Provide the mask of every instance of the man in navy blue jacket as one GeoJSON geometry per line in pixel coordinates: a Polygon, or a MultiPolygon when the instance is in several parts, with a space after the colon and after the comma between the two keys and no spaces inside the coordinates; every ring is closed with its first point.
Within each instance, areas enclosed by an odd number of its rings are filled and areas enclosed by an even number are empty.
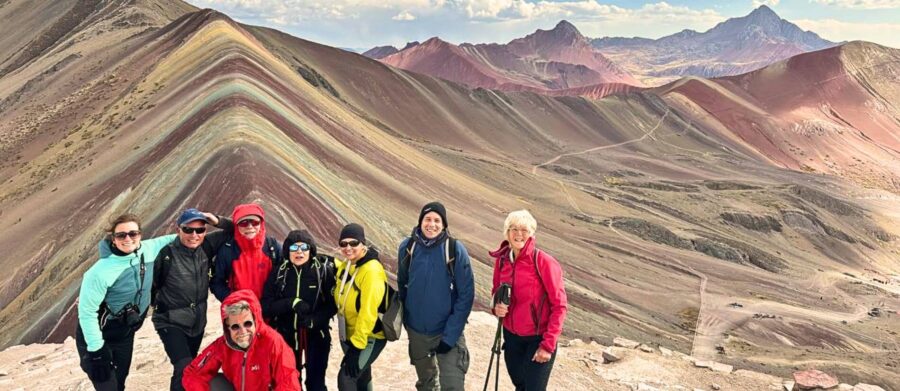
{"type": "Polygon", "coordinates": [[[398,250],[398,285],[401,298],[404,304],[404,323],[409,336],[409,353],[411,364],[415,367],[418,378],[416,385],[417,390],[464,390],[465,375],[469,365],[469,355],[465,342],[463,331],[474,301],[474,277],[467,251],[461,242],[451,238],[447,229],[448,223],[444,206],[438,202],[431,202],[422,208],[417,225],[410,236],[401,243],[398,250]]]}

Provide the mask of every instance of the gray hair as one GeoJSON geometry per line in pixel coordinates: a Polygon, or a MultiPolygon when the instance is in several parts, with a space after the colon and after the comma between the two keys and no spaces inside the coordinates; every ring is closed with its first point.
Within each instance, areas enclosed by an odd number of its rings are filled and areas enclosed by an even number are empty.
{"type": "Polygon", "coordinates": [[[250,306],[248,302],[243,300],[241,300],[234,303],[225,306],[225,311],[228,316],[233,316],[238,315],[243,312],[250,310],[250,306]]]}
{"type": "Polygon", "coordinates": [[[523,209],[509,213],[505,220],[503,230],[504,236],[509,230],[511,226],[523,226],[527,228],[532,235],[536,232],[537,227],[537,223],[535,219],[529,211],[523,209]]]}

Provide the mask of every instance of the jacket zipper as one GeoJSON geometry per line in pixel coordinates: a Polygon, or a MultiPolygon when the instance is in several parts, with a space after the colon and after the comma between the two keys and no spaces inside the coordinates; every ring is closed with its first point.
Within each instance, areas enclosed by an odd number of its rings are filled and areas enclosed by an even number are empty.
{"type": "Polygon", "coordinates": [[[246,367],[247,353],[245,350],[243,357],[241,368],[241,386],[240,390],[243,391],[245,390],[246,367]]]}
{"type": "MultiPolygon", "coordinates": [[[[294,351],[299,350],[299,343],[298,314],[294,310],[294,331],[296,335],[295,335],[294,351]]],[[[295,297],[300,298],[300,289],[301,285],[302,269],[298,271],[295,267],[295,273],[297,276],[296,293],[295,297]]]]}

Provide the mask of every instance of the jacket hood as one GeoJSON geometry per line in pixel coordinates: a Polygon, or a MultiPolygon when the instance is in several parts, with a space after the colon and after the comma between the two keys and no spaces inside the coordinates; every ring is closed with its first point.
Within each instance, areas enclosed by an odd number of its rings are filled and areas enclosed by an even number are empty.
{"type": "Polygon", "coordinates": [[[252,239],[247,239],[240,233],[239,229],[235,228],[234,233],[234,238],[239,247],[242,251],[258,249],[261,249],[265,241],[266,235],[266,228],[265,215],[262,207],[256,204],[242,204],[235,207],[232,214],[232,220],[236,226],[241,218],[251,215],[259,216],[261,221],[258,234],[252,239]]]}
{"type": "Polygon", "coordinates": [[[379,258],[379,254],[377,250],[373,247],[369,247],[367,251],[360,260],[356,261],[356,266],[359,267],[368,262],[372,260],[375,260],[380,262],[379,258]]]}
{"type": "Polygon", "coordinates": [[[309,258],[312,259],[317,256],[317,247],[315,241],[310,233],[306,230],[293,230],[288,234],[283,243],[282,253],[282,257],[285,260],[289,260],[290,255],[289,248],[292,244],[299,242],[307,243],[310,247],[310,251],[309,258]]]}
{"type": "Polygon", "coordinates": [[[268,327],[265,323],[262,314],[261,305],[255,293],[251,290],[247,289],[235,291],[226,297],[221,306],[220,311],[220,315],[222,320],[224,335],[228,345],[237,346],[230,340],[230,335],[225,324],[227,316],[226,310],[226,306],[231,305],[243,300],[248,303],[256,325],[256,335],[254,335],[254,339],[262,332],[264,328],[268,327]]]}

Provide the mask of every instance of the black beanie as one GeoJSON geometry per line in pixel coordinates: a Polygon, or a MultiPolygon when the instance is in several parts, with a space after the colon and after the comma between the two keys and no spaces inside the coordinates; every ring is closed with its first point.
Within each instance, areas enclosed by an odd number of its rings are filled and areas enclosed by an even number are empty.
{"type": "Polygon", "coordinates": [[[346,239],[354,239],[359,240],[362,244],[366,244],[364,229],[362,226],[356,223],[351,223],[343,227],[340,234],[339,241],[346,239]]]}
{"type": "Polygon", "coordinates": [[[446,212],[445,207],[439,202],[435,201],[427,204],[423,207],[420,213],[418,220],[418,226],[421,226],[424,217],[427,213],[434,212],[440,216],[442,220],[444,229],[445,229],[449,226],[448,221],[446,216],[446,212]]]}
{"type": "Polygon", "coordinates": [[[289,247],[298,242],[302,242],[308,244],[310,247],[310,258],[314,258],[317,254],[317,248],[315,242],[310,233],[306,230],[294,230],[289,233],[283,242],[282,255],[284,259],[290,259],[289,247]]]}

